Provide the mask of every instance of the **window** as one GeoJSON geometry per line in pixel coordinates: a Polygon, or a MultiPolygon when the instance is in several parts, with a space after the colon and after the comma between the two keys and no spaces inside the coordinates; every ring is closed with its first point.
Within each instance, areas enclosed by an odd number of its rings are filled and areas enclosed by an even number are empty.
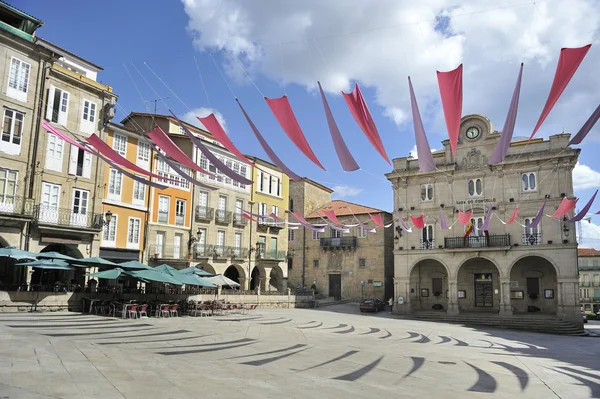
{"type": "Polygon", "coordinates": [[[132,203],[135,205],[144,205],[146,185],[137,181],[134,181],[133,186],[133,198],[132,203]]]}
{"type": "Polygon", "coordinates": [[[533,227],[529,227],[535,218],[525,218],[523,225],[525,226],[524,231],[524,236],[523,245],[537,245],[541,244],[541,235],[539,231],[540,225],[533,227]]]}
{"type": "Polygon", "coordinates": [[[208,161],[204,154],[201,154],[200,161],[200,168],[204,170],[208,170],[208,161]]]}
{"type": "Polygon", "coordinates": [[[258,236],[257,249],[260,258],[264,257],[266,248],[266,237],[264,236],[258,236]]]}
{"type": "Polygon", "coordinates": [[[363,226],[358,226],[358,238],[366,238],[368,233],[367,229],[362,227],[363,226]]]}
{"type": "Polygon", "coordinates": [[[320,235],[321,233],[317,231],[312,231],[312,239],[315,240],[320,240],[320,235]]]}
{"type": "Polygon", "coordinates": [[[89,192],[85,190],[78,189],[74,189],[73,194],[72,211],[70,219],[70,224],[78,226],[87,226],[88,216],[88,208],[89,192]]]}
{"type": "Polygon", "coordinates": [[[289,228],[288,233],[288,241],[294,241],[295,235],[295,230],[289,228]]]}
{"type": "Polygon", "coordinates": [[[280,178],[277,178],[277,191],[276,195],[279,196],[281,196],[282,188],[282,183],[280,178]]]}
{"type": "MultiPolygon", "coordinates": [[[[476,236],[480,237],[484,235],[482,228],[484,220],[484,218],[482,217],[475,217],[470,219],[470,221],[472,225],[472,231],[470,235],[471,236],[476,236]]],[[[466,233],[467,226],[465,226],[465,231],[466,233]]]]}
{"type": "Polygon", "coordinates": [[[433,185],[431,184],[422,184],[421,187],[421,201],[432,201],[433,199],[433,185]]]}
{"type": "Polygon", "coordinates": [[[272,212],[275,216],[279,216],[279,214],[278,210],[279,210],[278,206],[272,206],[272,212]]]}
{"type": "Polygon", "coordinates": [[[471,197],[482,196],[483,194],[483,185],[482,180],[481,178],[478,178],[474,179],[469,179],[468,182],[468,196],[471,197]]]}
{"type": "Polygon", "coordinates": [[[243,256],[241,248],[242,246],[242,233],[238,232],[237,231],[234,235],[234,255],[236,258],[240,258],[243,256]]]}
{"type": "Polygon", "coordinates": [[[277,251],[278,247],[277,243],[278,241],[276,237],[271,237],[270,240],[270,254],[271,254],[270,258],[273,259],[277,259],[277,251]]]}
{"type": "Polygon", "coordinates": [[[209,217],[208,200],[208,192],[203,191],[199,191],[199,198],[196,217],[198,218],[202,218],[204,219],[209,217]]]}
{"type": "Polygon", "coordinates": [[[223,255],[224,251],[225,241],[225,231],[219,230],[217,232],[217,239],[216,246],[215,250],[218,255],[223,255]]]}
{"type": "Polygon", "coordinates": [[[340,231],[335,229],[331,227],[330,228],[330,237],[333,238],[340,238],[342,234],[341,233],[340,231]]]}
{"type": "Polygon", "coordinates": [[[582,289],[581,292],[581,297],[587,299],[589,298],[589,289],[582,289]]]}
{"type": "Polygon", "coordinates": [[[21,149],[21,143],[23,128],[24,114],[17,111],[5,108],[4,113],[2,136],[0,143],[0,151],[4,152],[11,155],[20,155],[21,149]]]}
{"type": "Polygon", "coordinates": [[[89,153],[73,145],[71,145],[68,174],[79,176],[86,178],[91,178],[92,155],[89,153]]]}
{"type": "Polygon", "coordinates": [[[523,173],[521,176],[521,184],[522,192],[536,191],[537,187],[536,175],[533,171],[529,173],[523,173]]]}
{"type": "Polygon", "coordinates": [[[173,258],[178,260],[181,256],[181,244],[183,239],[183,235],[177,232],[174,236],[173,254],[173,258]]]}
{"type": "Polygon", "coordinates": [[[421,247],[423,249],[431,249],[433,248],[435,243],[434,240],[434,225],[429,224],[424,226],[422,230],[422,234],[421,247]]]}
{"type": "Polygon", "coordinates": [[[184,130],[183,126],[180,125],[178,128],[179,128],[178,131],[179,129],[179,134],[184,135],[186,135],[185,128],[184,130]]]}
{"type": "MultiPolygon", "coordinates": [[[[159,159],[157,165],[157,174],[165,178],[166,179],[159,179],[159,182],[180,189],[189,190],[189,182],[182,177],[171,168],[163,159],[159,159]]],[[[191,171],[189,168],[179,165],[179,168],[186,174],[190,175],[191,171]]]]}
{"type": "Polygon", "coordinates": [[[39,217],[40,221],[52,223],[57,223],[59,211],[58,210],[60,199],[60,190],[61,186],[59,185],[44,182],[42,185],[42,194],[40,206],[40,212],[39,217]]]}
{"type": "Polygon", "coordinates": [[[366,267],[366,259],[361,258],[360,260],[359,258],[359,267],[364,268],[366,267]]]}
{"type": "Polygon", "coordinates": [[[127,245],[127,249],[138,249],[140,241],[140,234],[141,218],[136,218],[130,217],[128,221],[127,245]]]}
{"type": "Polygon", "coordinates": [[[313,262],[313,268],[318,268],[319,266],[319,261],[318,259],[314,259],[313,262]]]}
{"type": "Polygon", "coordinates": [[[116,247],[116,232],[118,221],[118,215],[113,213],[111,220],[108,226],[103,226],[102,246],[109,247],[116,247]]]}
{"type": "Polygon", "coordinates": [[[28,87],[31,65],[18,59],[13,57],[11,61],[8,86],[6,91],[6,95],[19,101],[26,102],[27,98],[28,87]]]}
{"type": "Polygon", "coordinates": [[[158,211],[158,222],[161,223],[168,223],[169,207],[170,198],[165,196],[159,196],[158,211]]]}
{"type": "Polygon", "coordinates": [[[127,137],[123,135],[115,133],[113,137],[113,143],[112,148],[123,157],[126,157],[127,143],[127,137]]]}
{"type": "Polygon", "coordinates": [[[137,159],[138,163],[145,164],[143,165],[148,164],[150,155],[150,148],[149,144],[139,141],[138,144],[138,148],[137,159]]]}
{"type": "MultiPolygon", "coordinates": [[[[240,176],[245,177],[247,177],[246,173],[247,169],[248,168],[244,165],[240,165],[240,176]]],[[[242,189],[245,189],[246,187],[246,185],[241,183],[239,183],[239,187],[242,189]]]]}
{"type": "Polygon", "coordinates": [[[48,133],[47,146],[45,167],[48,169],[60,172],[62,171],[62,164],[64,148],[64,141],[58,137],[52,134],[48,133]]]}
{"type": "Polygon", "coordinates": [[[176,203],[175,224],[178,225],[184,225],[185,223],[185,216],[186,200],[176,199],[176,203]]]}
{"type": "MultiPolygon", "coordinates": [[[[240,165],[238,162],[234,162],[233,165],[233,171],[237,174],[239,175],[240,173],[240,165]]],[[[237,180],[232,180],[232,185],[235,187],[239,187],[239,182],[235,181],[237,180]]]]}
{"type": "Polygon", "coordinates": [[[18,171],[8,169],[0,168],[0,212],[12,212],[14,209],[15,198],[17,189],[17,181],[18,171]]]}
{"type": "Polygon", "coordinates": [[[158,232],[156,233],[155,254],[157,258],[162,258],[163,256],[164,250],[165,236],[165,232],[158,232]]]}
{"type": "Polygon", "coordinates": [[[96,104],[88,100],[83,100],[83,109],[81,123],[80,127],[82,131],[90,134],[95,132],[96,116],[96,104]]]}
{"type": "MultiPolygon", "coordinates": [[[[232,169],[232,165],[233,163],[231,160],[227,159],[226,158],[225,162],[224,162],[227,168],[232,169]]],[[[232,184],[232,180],[230,177],[226,176],[225,175],[224,181],[225,179],[225,184],[229,184],[228,185],[232,184]]]]}
{"type": "Polygon", "coordinates": [[[63,126],[67,124],[68,109],[69,99],[69,93],[63,90],[50,85],[47,102],[46,119],[52,122],[57,123],[63,126]]]}
{"type": "Polygon", "coordinates": [[[258,214],[261,215],[266,215],[268,214],[267,209],[267,204],[265,203],[258,203],[258,214]]]}
{"type": "Polygon", "coordinates": [[[109,171],[108,197],[110,199],[121,200],[122,175],[121,172],[115,169],[111,168],[109,171]]]}
{"type": "Polygon", "coordinates": [[[241,215],[242,212],[244,207],[243,200],[239,199],[236,199],[235,204],[235,211],[236,215],[241,215]]]}

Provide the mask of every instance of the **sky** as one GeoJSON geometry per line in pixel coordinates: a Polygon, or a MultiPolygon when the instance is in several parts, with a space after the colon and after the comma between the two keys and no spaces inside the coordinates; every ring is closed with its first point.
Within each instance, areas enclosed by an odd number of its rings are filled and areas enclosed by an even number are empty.
{"type": "MultiPolygon", "coordinates": [[[[424,0],[185,0],[180,1],[106,0],[92,12],[85,2],[70,2],[68,7],[41,0],[12,0],[13,5],[45,21],[36,34],[103,67],[98,80],[113,87],[119,96],[115,122],[131,111],[168,113],[168,109],[187,118],[215,111],[233,142],[245,153],[268,159],[253,135],[233,98],[237,96],[277,154],[293,171],[335,189],[335,197],[389,211],[393,208],[392,187],[383,175],[392,169],[374,150],[353,119],[339,91],[350,91],[355,82],[359,82],[390,159],[409,155],[415,146],[406,76],[411,77],[431,147],[438,148],[447,136],[435,71],[449,71],[464,62],[464,92],[463,115],[475,113],[487,116],[498,131],[502,128],[521,61],[525,64],[515,136],[529,136],[538,118],[551,85],[560,49],[593,44],[582,65],[536,136],[545,138],[559,132],[576,133],[600,102],[600,75],[595,70],[600,63],[600,11],[596,0],[424,0]],[[322,171],[298,151],[279,126],[262,97],[276,98],[287,95],[307,139],[327,171],[322,171]],[[362,170],[344,173],[335,154],[316,84],[317,80],[322,84],[343,137],[362,170]]],[[[586,138],[574,175],[575,196],[586,202],[600,185],[600,158],[594,155],[600,148],[600,123],[586,138]]],[[[600,247],[600,215],[583,222],[583,246],[600,247]]],[[[591,210],[600,210],[600,201],[591,210]]]]}

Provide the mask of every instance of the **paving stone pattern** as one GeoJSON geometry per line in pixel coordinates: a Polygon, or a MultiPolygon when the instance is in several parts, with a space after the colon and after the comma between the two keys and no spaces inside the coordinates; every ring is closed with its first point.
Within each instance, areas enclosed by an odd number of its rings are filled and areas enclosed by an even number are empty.
{"type": "Polygon", "coordinates": [[[355,303],[319,309],[271,309],[245,315],[236,314],[216,317],[126,320],[76,313],[0,314],[0,398],[20,399],[75,398],[300,398],[395,398],[430,398],[442,393],[444,398],[486,397],[561,398],[600,398],[600,339],[588,337],[568,337],[513,331],[468,328],[456,325],[397,319],[387,313],[360,314],[355,303]]]}

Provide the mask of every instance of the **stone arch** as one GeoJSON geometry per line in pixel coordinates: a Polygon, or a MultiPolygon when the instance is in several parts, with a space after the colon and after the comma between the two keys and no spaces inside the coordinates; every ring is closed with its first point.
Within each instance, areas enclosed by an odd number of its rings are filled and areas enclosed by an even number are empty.
{"type": "Polygon", "coordinates": [[[514,313],[537,312],[548,314],[556,314],[558,310],[558,293],[557,289],[558,273],[558,269],[554,263],[545,257],[537,255],[526,255],[519,258],[510,266],[510,303],[514,313]]]}
{"type": "Polygon", "coordinates": [[[413,310],[448,310],[448,300],[449,290],[448,292],[450,274],[446,265],[438,259],[432,258],[426,258],[418,261],[411,267],[409,276],[410,288],[409,294],[412,307],[413,310]]]}
{"type": "Polygon", "coordinates": [[[553,260],[543,255],[540,255],[536,253],[535,255],[526,254],[516,258],[510,266],[508,272],[508,276],[510,276],[512,272],[513,267],[520,261],[525,258],[534,257],[540,258],[546,261],[553,266],[555,272],[557,276],[557,278],[561,276],[560,274],[560,270],[559,268],[553,260]]]}
{"type": "Polygon", "coordinates": [[[235,281],[241,285],[243,285],[243,281],[245,278],[245,272],[243,268],[239,265],[235,264],[230,264],[224,272],[223,275],[235,281]]]}
{"type": "Polygon", "coordinates": [[[198,267],[214,275],[216,275],[217,274],[214,268],[211,264],[207,263],[205,263],[201,265],[198,267]]]}
{"type": "Polygon", "coordinates": [[[9,245],[7,241],[3,238],[2,237],[1,235],[0,237],[0,248],[8,247],[9,245]]]}
{"type": "Polygon", "coordinates": [[[282,269],[278,264],[271,269],[269,277],[269,285],[274,287],[278,290],[276,291],[282,292],[284,288],[284,274],[282,269]]]}
{"type": "Polygon", "coordinates": [[[56,252],[79,259],[83,258],[83,256],[79,250],[75,245],[64,244],[58,243],[53,243],[48,245],[40,251],[40,253],[49,252],[56,252]]]}
{"type": "Polygon", "coordinates": [[[462,295],[457,295],[458,305],[458,311],[486,311],[499,312],[502,300],[501,293],[501,284],[500,279],[503,277],[501,269],[496,262],[486,256],[477,256],[465,260],[458,268],[456,272],[457,290],[462,295]]]}
{"type": "MultiPolygon", "coordinates": [[[[0,257],[0,282],[8,291],[16,291],[22,283],[26,282],[27,267],[15,266],[15,264],[24,260],[19,260],[9,257],[0,257]]],[[[6,240],[0,236],[0,248],[4,248],[10,246],[6,240]]]]}
{"type": "Polygon", "coordinates": [[[250,281],[249,288],[250,290],[254,290],[260,287],[261,285],[261,281],[264,279],[265,275],[265,271],[263,267],[256,265],[252,270],[250,276],[250,281]]]}
{"type": "Polygon", "coordinates": [[[449,267],[440,259],[434,256],[432,256],[425,258],[417,260],[419,261],[414,262],[412,266],[409,268],[408,273],[409,278],[411,274],[415,266],[416,266],[421,262],[426,261],[430,261],[428,260],[434,261],[442,265],[444,268],[448,276],[450,277],[451,275],[449,267]]]}
{"type": "MultiPolygon", "coordinates": [[[[43,270],[35,269],[31,277],[32,283],[40,283],[43,285],[52,285],[57,282],[67,285],[69,285],[85,287],[85,278],[86,268],[77,267],[73,270],[68,271],[58,270],[43,270]]],[[[64,255],[70,256],[77,259],[83,258],[83,255],[75,245],[56,243],[51,243],[41,250],[40,253],[51,252],[57,252],[64,255]]]]}

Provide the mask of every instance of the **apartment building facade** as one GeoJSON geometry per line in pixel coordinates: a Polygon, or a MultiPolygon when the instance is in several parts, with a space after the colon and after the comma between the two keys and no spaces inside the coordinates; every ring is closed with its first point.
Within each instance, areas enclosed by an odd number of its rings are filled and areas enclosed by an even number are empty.
{"type": "MultiPolygon", "coordinates": [[[[112,214],[109,224],[104,226],[101,236],[99,256],[117,263],[133,260],[142,261],[146,240],[146,232],[148,225],[150,191],[147,186],[124,175],[104,162],[103,168],[104,182],[104,193],[102,203],[102,214],[112,214]]],[[[148,171],[152,170],[152,162],[154,162],[154,153],[149,144],[142,139],[139,133],[114,123],[110,123],[107,127],[105,142],[118,153],[136,165],[148,171]]]]}
{"type": "Polygon", "coordinates": [[[578,248],[578,255],[579,285],[581,308],[584,311],[590,311],[596,313],[600,313],[600,251],[590,248],[578,248]]]}
{"type": "Polygon", "coordinates": [[[454,315],[461,312],[486,311],[510,317],[514,313],[536,311],[581,324],[579,312],[579,279],[577,273],[577,245],[574,224],[565,221],[545,218],[535,227],[529,227],[545,202],[545,214],[552,214],[563,198],[573,196],[572,170],[577,161],[579,150],[568,148],[569,134],[551,135],[549,140],[513,141],[504,162],[495,166],[487,166],[488,161],[500,136],[487,118],[479,115],[469,115],[462,118],[458,148],[453,158],[448,140],[443,142],[444,149],[434,153],[436,172],[420,173],[417,158],[407,157],[393,159],[393,171],[385,175],[394,187],[394,208],[408,225],[412,225],[410,217],[424,216],[425,227],[407,232],[398,225],[395,255],[395,297],[403,302],[394,308],[399,312],[440,309],[454,315]],[[466,227],[456,223],[459,211],[473,212],[470,221],[473,227],[471,234],[465,237],[466,227]],[[486,231],[483,223],[490,207],[493,216],[486,231]],[[441,229],[441,214],[445,219],[450,229],[441,229]],[[516,222],[507,223],[517,207],[516,222]]]}

